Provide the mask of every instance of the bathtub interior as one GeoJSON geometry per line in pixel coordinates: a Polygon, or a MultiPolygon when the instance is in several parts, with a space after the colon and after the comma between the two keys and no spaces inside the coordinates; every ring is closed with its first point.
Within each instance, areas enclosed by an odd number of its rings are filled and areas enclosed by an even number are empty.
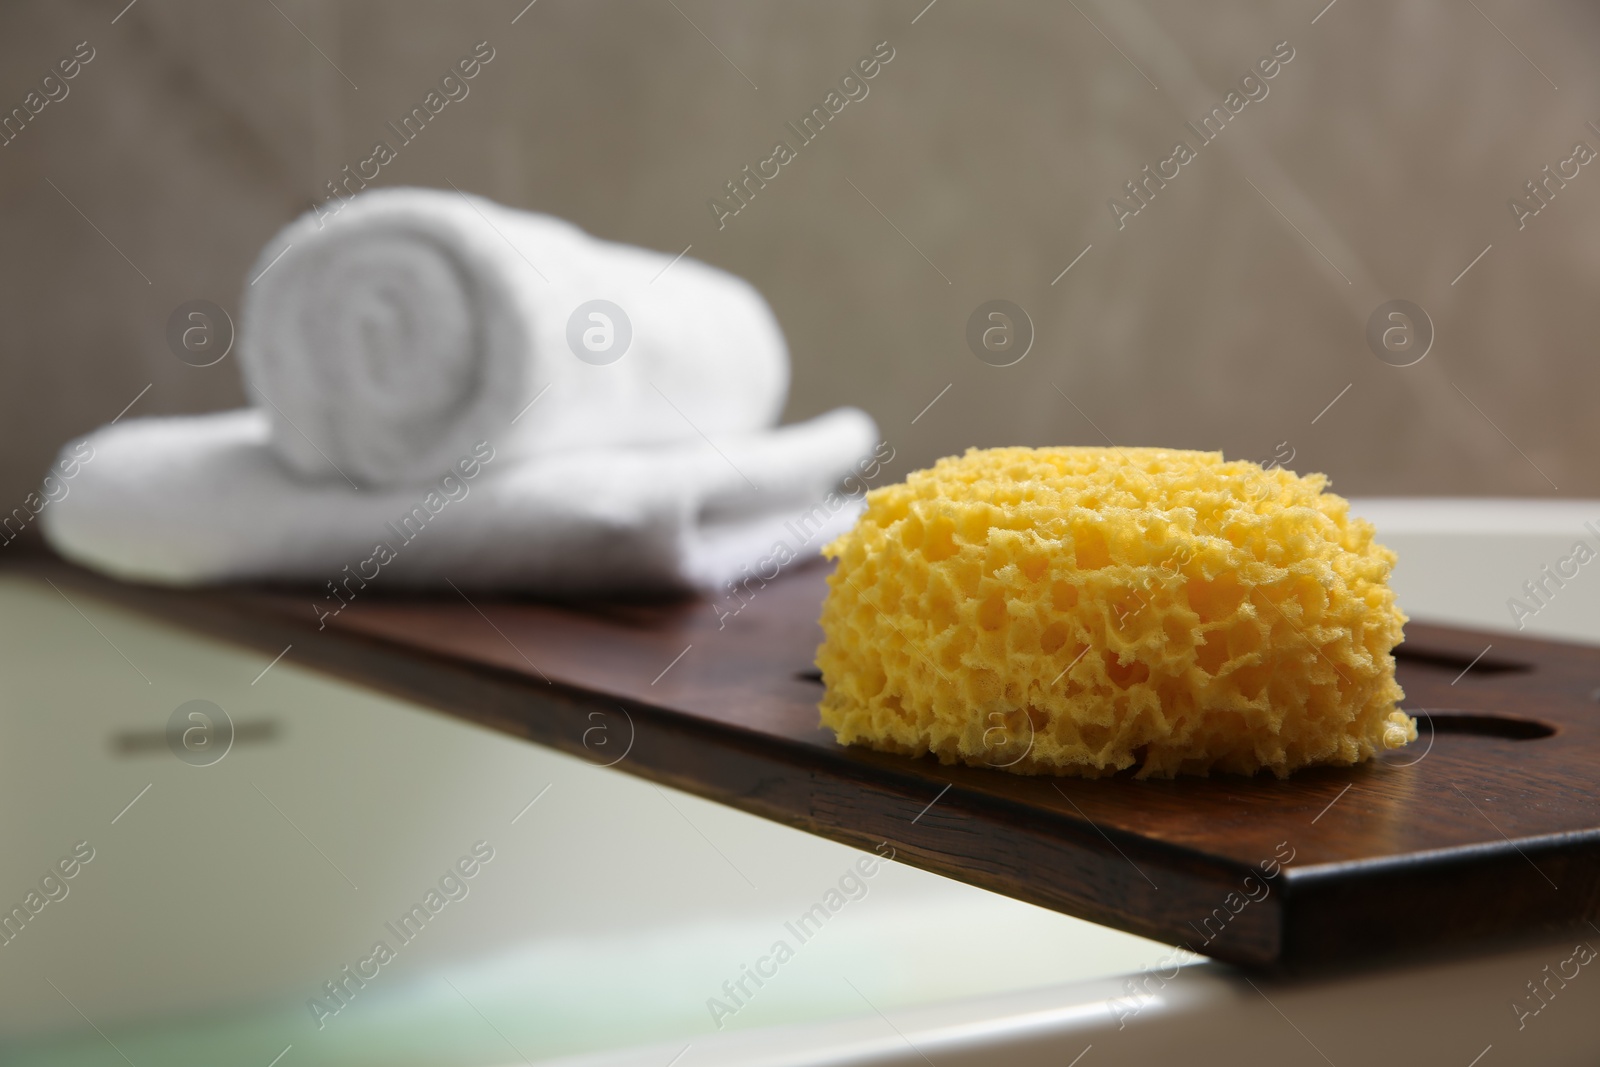
{"type": "MultiPolygon", "coordinates": [[[[296,666],[293,649],[265,672],[270,656],[181,630],[17,572],[0,578],[0,835],[8,859],[0,899],[15,905],[82,841],[94,852],[0,951],[0,1060],[17,1065],[267,1062],[291,1044],[294,1063],[479,1064],[510,1062],[771,1025],[799,1023],[1135,970],[1163,956],[1163,946],[951,881],[600,766],[505,737],[296,666]],[[169,751],[164,733],[172,712],[196,699],[220,706],[236,724],[234,747],[213,764],[188,765],[169,751]],[[432,889],[440,902],[425,924],[400,921],[432,889]],[[468,878],[447,873],[476,850],[493,855],[468,878]],[[348,996],[336,1013],[323,984],[337,979],[348,996]],[[390,945],[392,959],[375,963],[376,941],[390,945]]],[[[906,797],[908,822],[933,797],[906,797]]]]}

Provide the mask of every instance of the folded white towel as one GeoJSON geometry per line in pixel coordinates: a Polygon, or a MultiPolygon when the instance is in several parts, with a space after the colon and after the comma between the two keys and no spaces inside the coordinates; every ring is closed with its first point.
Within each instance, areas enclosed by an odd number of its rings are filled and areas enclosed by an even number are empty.
{"type": "Polygon", "coordinates": [[[271,421],[271,446],[301,476],[382,488],[429,480],[487,436],[503,461],[598,445],[669,442],[744,433],[773,425],[782,407],[789,379],[784,337],[765,301],[747,282],[700,262],[595,239],[569,223],[451,191],[400,188],[363,192],[330,219],[304,215],[269,241],[251,272],[242,308],[238,349],[249,392],[271,421]],[[608,300],[623,312],[595,320],[584,304],[608,300]]]}
{"type": "Polygon", "coordinates": [[[820,546],[854,522],[864,485],[891,457],[868,415],[848,408],[778,430],[649,448],[602,448],[562,452],[519,462],[508,459],[490,432],[467,442],[421,486],[358,491],[338,479],[309,483],[292,475],[272,452],[268,417],[253,408],[195,417],[149,418],[104,427],[63,451],[77,458],[69,493],[44,508],[40,521],[51,544],[62,556],[119,578],[178,585],[269,579],[314,582],[320,611],[332,611],[365,589],[429,585],[578,593],[719,588],[753,574],[765,580],[790,561],[814,558],[820,546]]]}

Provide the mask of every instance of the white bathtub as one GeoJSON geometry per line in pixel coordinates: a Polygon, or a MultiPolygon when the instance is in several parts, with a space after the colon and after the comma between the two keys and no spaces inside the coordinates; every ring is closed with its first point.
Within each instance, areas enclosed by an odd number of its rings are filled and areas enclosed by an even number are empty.
{"type": "MultiPolygon", "coordinates": [[[[1182,1056],[1187,1063],[1289,1063],[1593,1063],[1600,1054],[1600,967],[1586,967],[1537,1014],[1518,1017],[1511,1006],[1530,982],[1572,955],[1571,940],[1304,985],[1268,984],[1207,963],[1141,980],[1140,1000],[1129,1000],[1128,977],[1158,964],[1167,948],[888,862],[845,884],[846,903],[802,945],[788,927],[868,855],[589,764],[511,740],[296,667],[293,649],[272,667],[264,657],[55,589],[17,569],[0,575],[0,845],[0,903],[9,909],[76,842],[88,841],[95,856],[0,949],[0,1062],[19,1065],[206,1064],[500,1064],[539,1062],[697,1067],[713,1064],[1097,1064],[1182,1056]],[[174,709],[195,698],[220,705],[242,729],[236,746],[212,766],[187,766],[168,751],[161,733],[174,709]],[[388,927],[479,841],[495,855],[405,944],[388,927]],[[394,952],[337,1011],[322,985],[365,958],[381,937],[394,952]],[[781,938],[795,949],[779,963],[770,950],[781,938]]],[[[1506,601],[1600,522],[1600,503],[1360,501],[1402,559],[1394,584],[1412,617],[1514,630],[1506,601]]],[[[1533,633],[1600,641],[1600,564],[1583,569],[1522,624],[1533,633]]]]}

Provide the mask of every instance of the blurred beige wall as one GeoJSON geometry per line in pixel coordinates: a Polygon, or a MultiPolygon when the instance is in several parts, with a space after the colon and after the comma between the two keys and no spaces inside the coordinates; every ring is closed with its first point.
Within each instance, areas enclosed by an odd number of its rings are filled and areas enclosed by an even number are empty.
{"type": "Polygon", "coordinates": [[[1583,166],[1520,231],[1507,200],[1583,141],[1600,150],[1596,7],[1581,3],[1238,2],[961,0],[758,4],[724,0],[385,2],[363,0],[84,0],[16,0],[0,9],[0,107],[11,109],[81,40],[96,56],[0,153],[0,360],[0,501],[20,502],[61,442],[112,418],[149,385],[128,416],[206,411],[243,402],[234,359],[194,369],[168,351],[164,323],[178,303],[207,297],[234,312],[255,253],[276,228],[304,209],[480,40],[496,58],[383,172],[379,183],[456,187],[572,219],[599,235],[699,257],[751,278],[771,300],[790,338],[795,364],[789,419],[850,402],[871,411],[898,452],[896,475],[970,445],[1116,442],[1202,448],[1329,473],[1343,493],[1599,496],[1596,334],[1600,327],[1600,166],[1583,166]],[[882,40],[895,51],[869,88],[721,229],[706,202],[780,138],[882,40]],[[1171,150],[1259,59],[1285,40],[1295,54],[1254,100],[1120,231],[1107,200],[1171,150]],[[1395,297],[1421,304],[1437,329],[1431,352],[1409,368],[1381,363],[1364,340],[1368,315],[1395,297]],[[993,297],[1022,305],[1037,329],[1032,351],[1013,367],[980,363],[964,340],[970,314],[993,297]]]}

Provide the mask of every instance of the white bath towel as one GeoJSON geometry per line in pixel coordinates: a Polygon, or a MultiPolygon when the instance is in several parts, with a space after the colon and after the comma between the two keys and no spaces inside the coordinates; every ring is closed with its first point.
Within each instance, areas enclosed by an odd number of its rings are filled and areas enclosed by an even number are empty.
{"type": "Polygon", "coordinates": [[[307,214],[285,228],[262,250],[243,294],[238,352],[251,398],[270,419],[272,446],[300,475],[380,488],[427,481],[487,435],[506,462],[591,446],[684,441],[753,431],[774,425],[789,383],[786,342],[766,302],[747,282],[697,261],[599,240],[566,222],[452,191],[398,188],[361,193],[328,218],[307,214]],[[552,395],[517,417],[548,386],[552,395]]]}
{"type": "Polygon", "coordinates": [[[287,470],[272,451],[269,420],[254,408],[196,417],[148,418],[104,427],[63,451],[77,459],[67,493],[44,508],[40,521],[51,544],[63,557],[120,578],[178,585],[257,580],[312,582],[322,611],[330,611],[370,586],[398,589],[423,585],[562,593],[715,589],[753,574],[768,579],[789,562],[815,558],[821,545],[854,522],[865,487],[893,457],[866,414],[849,408],[777,430],[655,447],[590,448],[517,461],[507,457],[497,440],[471,439],[419,485],[385,490],[357,490],[338,478],[307,483],[287,470]]]}

